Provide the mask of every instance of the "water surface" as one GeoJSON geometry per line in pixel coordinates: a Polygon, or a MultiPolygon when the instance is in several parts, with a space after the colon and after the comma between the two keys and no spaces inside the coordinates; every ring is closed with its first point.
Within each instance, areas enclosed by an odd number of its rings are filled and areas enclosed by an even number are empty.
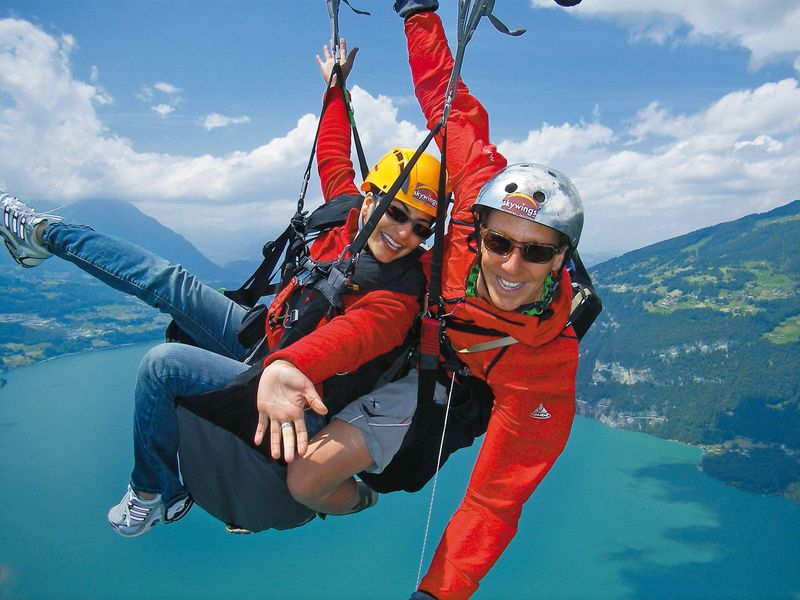
{"type": "MultiPolygon", "coordinates": [[[[197,508],[178,524],[158,527],[139,539],[123,539],[108,526],[104,517],[125,491],[132,460],[132,392],[138,362],[148,346],[139,346],[67,357],[7,373],[0,399],[0,598],[61,599],[206,598],[407,599],[416,580],[431,488],[414,495],[400,493],[383,496],[376,508],[357,515],[316,521],[293,531],[241,536],[228,535],[221,524],[197,508]]],[[[800,598],[800,506],[785,499],[759,496],[727,487],[698,471],[699,450],[635,433],[612,430],[594,421],[578,419],[565,454],[525,508],[518,536],[485,581],[475,598],[709,598],[800,598]]],[[[455,456],[442,473],[435,499],[428,555],[463,493],[475,453],[472,449],[455,456]]]]}

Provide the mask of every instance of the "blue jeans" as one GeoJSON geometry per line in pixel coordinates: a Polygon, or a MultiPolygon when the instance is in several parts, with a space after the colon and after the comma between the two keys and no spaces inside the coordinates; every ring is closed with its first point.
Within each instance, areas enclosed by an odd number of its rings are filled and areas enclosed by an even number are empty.
{"type": "Polygon", "coordinates": [[[52,253],[72,263],[112,288],[136,297],[172,317],[200,347],[174,343],[159,345],[148,352],[141,363],[135,391],[134,440],[135,462],[130,481],[136,490],[160,494],[167,506],[186,495],[180,480],[178,466],[178,429],[174,401],[176,396],[188,396],[221,388],[249,366],[242,362],[250,351],[239,343],[236,333],[247,310],[203,283],[184,269],[121,239],[97,232],[85,226],[54,223],[47,226],[42,235],[43,242],[52,253]]]}

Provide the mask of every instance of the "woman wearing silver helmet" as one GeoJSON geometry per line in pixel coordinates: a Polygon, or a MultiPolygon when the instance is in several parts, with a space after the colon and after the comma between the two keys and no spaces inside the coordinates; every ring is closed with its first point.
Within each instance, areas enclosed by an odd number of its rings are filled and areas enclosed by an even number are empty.
{"type": "MultiPolygon", "coordinates": [[[[445,248],[442,290],[447,316],[444,331],[471,375],[489,384],[494,400],[486,434],[464,500],[450,521],[415,597],[468,598],[514,537],[522,507],[561,453],[567,441],[575,412],[575,377],[578,360],[578,340],[569,322],[571,291],[565,260],[578,243],[583,223],[583,208],[577,191],[564,174],[535,163],[506,166],[506,160],[489,142],[487,113],[461,81],[447,124],[447,167],[455,199],[445,248]]],[[[443,101],[453,62],[434,0],[397,0],[395,9],[405,20],[410,65],[416,94],[430,128],[441,120],[443,101]]]]}

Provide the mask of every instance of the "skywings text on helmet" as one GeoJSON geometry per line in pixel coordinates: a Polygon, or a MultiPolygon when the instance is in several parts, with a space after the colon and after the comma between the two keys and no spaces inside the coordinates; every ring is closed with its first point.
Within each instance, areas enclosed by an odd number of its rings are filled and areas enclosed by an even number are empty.
{"type": "Polygon", "coordinates": [[[501,203],[502,210],[521,217],[531,219],[535,218],[542,204],[546,203],[546,195],[540,190],[528,194],[518,190],[514,190],[507,194],[503,199],[501,203]]]}

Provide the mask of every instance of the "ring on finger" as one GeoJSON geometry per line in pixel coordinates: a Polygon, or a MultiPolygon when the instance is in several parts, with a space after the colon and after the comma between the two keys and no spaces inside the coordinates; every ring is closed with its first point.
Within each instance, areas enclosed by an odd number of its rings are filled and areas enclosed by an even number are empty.
{"type": "Polygon", "coordinates": [[[282,431],[283,430],[289,428],[293,428],[293,423],[291,422],[283,422],[280,427],[282,431]]]}

